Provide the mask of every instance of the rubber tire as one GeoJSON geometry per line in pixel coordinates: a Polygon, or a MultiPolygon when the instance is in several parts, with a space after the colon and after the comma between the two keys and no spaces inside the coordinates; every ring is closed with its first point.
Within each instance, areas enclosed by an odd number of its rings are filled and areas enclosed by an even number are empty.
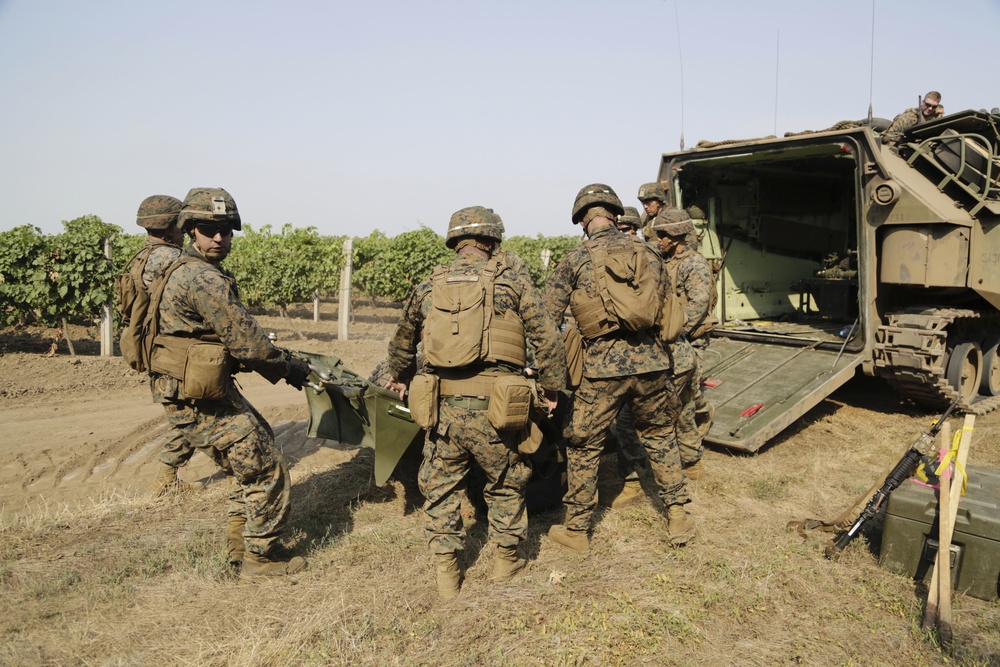
{"type": "Polygon", "coordinates": [[[955,346],[949,357],[946,372],[946,381],[961,394],[963,400],[967,402],[973,399],[979,390],[983,367],[983,355],[978,343],[972,342],[965,342],[955,346]],[[966,379],[963,385],[963,378],[967,370],[966,364],[971,361],[975,368],[975,377],[970,380],[966,379]]]}
{"type": "Polygon", "coordinates": [[[983,343],[983,351],[982,378],[980,384],[980,394],[987,396],[995,396],[1000,394],[1000,348],[1000,335],[990,335],[983,343]]]}

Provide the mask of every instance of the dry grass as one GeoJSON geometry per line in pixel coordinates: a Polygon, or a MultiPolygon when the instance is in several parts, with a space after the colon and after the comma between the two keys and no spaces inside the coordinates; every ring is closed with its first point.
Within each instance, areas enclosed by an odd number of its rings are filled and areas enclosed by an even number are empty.
{"type": "MultiPolygon", "coordinates": [[[[955,602],[956,650],[949,659],[919,629],[923,589],[881,568],[859,539],[836,564],[822,559],[820,535],[804,542],[785,526],[790,519],[832,514],[873,478],[855,473],[884,465],[913,434],[891,423],[851,455],[834,445],[858,424],[842,424],[831,407],[758,458],[709,452],[710,477],[693,488],[701,534],[696,544],[677,551],[667,547],[663,520],[651,503],[601,514],[594,532],[594,552],[585,558],[569,554],[543,537],[557,513],[534,514],[526,551],[533,558],[527,573],[507,585],[488,581],[484,522],[470,510],[466,581],[461,596],[446,603],[436,597],[411,480],[370,488],[371,456],[365,451],[332,470],[295,470],[293,550],[310,557],[310,570],[291,579],[241,583],[222,560],[224,484],[214,484],[201,493],[163,499],[111,495],[77,507],[44,507],[0,524],[0,588],[5,612],[0,623],[0,661],[6,664],[97,665],[779,665],[1000,665],[1000,606],[959,595],[955,602]]],[[[614,464],[603,470],[613,487],[614,464]]]]}

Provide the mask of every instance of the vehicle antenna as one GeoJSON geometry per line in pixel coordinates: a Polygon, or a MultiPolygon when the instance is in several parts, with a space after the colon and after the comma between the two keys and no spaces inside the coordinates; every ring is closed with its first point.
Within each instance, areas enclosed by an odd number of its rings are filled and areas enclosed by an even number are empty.
{"type": "Polygon", "coordinates": [[[873,88],[874,54],[875,17],[875,0],[872,0],[871,40],[870,71],[870,80],[869,103],[867,121],[868,126],[871,127],[873,119],[873,110],[872,106],[873,88]]]}
{"type": "Polygon", "coordinates": [[[679,17],[676,0],[674,0],[675,24],[677,35],[677,42],[679,55],[680,71],[680,113],[681,119],[680,150],[683,151],[685,146],[684,137],[684,78],[683,59],[681,43],[681,34],[679,24],[679,17]]]}
{"type": "Polygon", "coordinates": [[[775,86],[775,97],[774,120],[774,135],[777,136],[777,126],[778,104],[778,77],[780,58],[780,29],[777,33],[776,42],[776,63],[775,86]]]}

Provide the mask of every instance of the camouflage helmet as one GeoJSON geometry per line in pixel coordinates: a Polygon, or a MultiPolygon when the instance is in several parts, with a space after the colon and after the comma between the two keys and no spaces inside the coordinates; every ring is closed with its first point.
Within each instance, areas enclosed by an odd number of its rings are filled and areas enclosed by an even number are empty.
{"type": "Polygon", "coordinates": [[[474,206],[460,209],[451,216],[446,237],[446,247],[453,249],[461,237],[477,237],[493,239],[497,241],[502,241],[503,229],[502,219],[490,209],[480,206],[474,206]]]}
{"type": "Polygon", "coordinates": [[[234,230],[241,230],[241,218],[232,196],[222,188],[203,188],[192,188],[183,201],[183,207],[180,213],[178,224],[185,230],[201,221],[219,223],[230,223],[234,230]]]}
{"type": "Polygon", "coordinates": [[[143,200],[137,212],[136,223],[139,226],[149,230],[162,230],[167,229],[178,224],[178,217],[183,205],[177,198],[165,195],[153,195],[143,200]]]}
{"type": "Polygon", "coordinates": [[[596,183],[584,187],[579,192],[574,202],[572,212],[572,220],[574,224],[579,224],[587,208],[597,205],[602,205],[616,215],[624,214],[624,209],[619,198],[612,188],[604,184],[596,183]]]}
{"type": "Polygon", "coordinates": [[[657,182],[651,182],[640,186],[637,197],[642,202],[653,200],[659,201],[662,204],[666,205],[666,195],[663,186],[657,182]]]}
{"type": "Polygon", "coordinates": [[[628,206],[624,208],[624,213],[619,216],[618,225],[627,225],[634,229],[638,229],[641,223],[641,220],[638,212],[635,207],[628,206]]]}
{"type": "Polygon", "coordinates": [[[661,210],[657,215],[650,230],[655,232],[660,231],[665,231],[670,237],[683,236],[694,231],[690,216],[685,210],[671,207],[668,207],[661,210]]]}

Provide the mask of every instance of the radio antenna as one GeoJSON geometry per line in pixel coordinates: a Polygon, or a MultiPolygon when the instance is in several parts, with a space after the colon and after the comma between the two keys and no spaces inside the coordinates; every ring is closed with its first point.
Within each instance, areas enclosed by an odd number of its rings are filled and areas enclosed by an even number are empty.
{"type": "Polygon", "coordinates": [[[875,0],[872,0],[871,38],[870,72],[870,80],[869,103],[867,120],[868,122],[868,126],[871,127],[873,120],[873,107],[872,103],[873,97],[873,82],[874,60],[874,46],[875,24],[875,0]]]}
{"type": "Polygon", "coordinates": [[[685,147],[684,134],[684,74],[683,59],[681,43],[681,33],[679,25],[679,17],[676,0],[674,0],[675,24],[677,35],[677,43],[679,56],[680,72],[680,122],[681,126],[680,143],[680,150],[683,151],[685,147]]]}
{"type": "Polygon", "coordinates": [[[777,126],[778,104],[778,89],[779,75],[780,53],[780,29],[777,33],[776,42],[776,62],[775,85],[775,96],[774,119],[774,135],[777,136],[777,126]]]}

